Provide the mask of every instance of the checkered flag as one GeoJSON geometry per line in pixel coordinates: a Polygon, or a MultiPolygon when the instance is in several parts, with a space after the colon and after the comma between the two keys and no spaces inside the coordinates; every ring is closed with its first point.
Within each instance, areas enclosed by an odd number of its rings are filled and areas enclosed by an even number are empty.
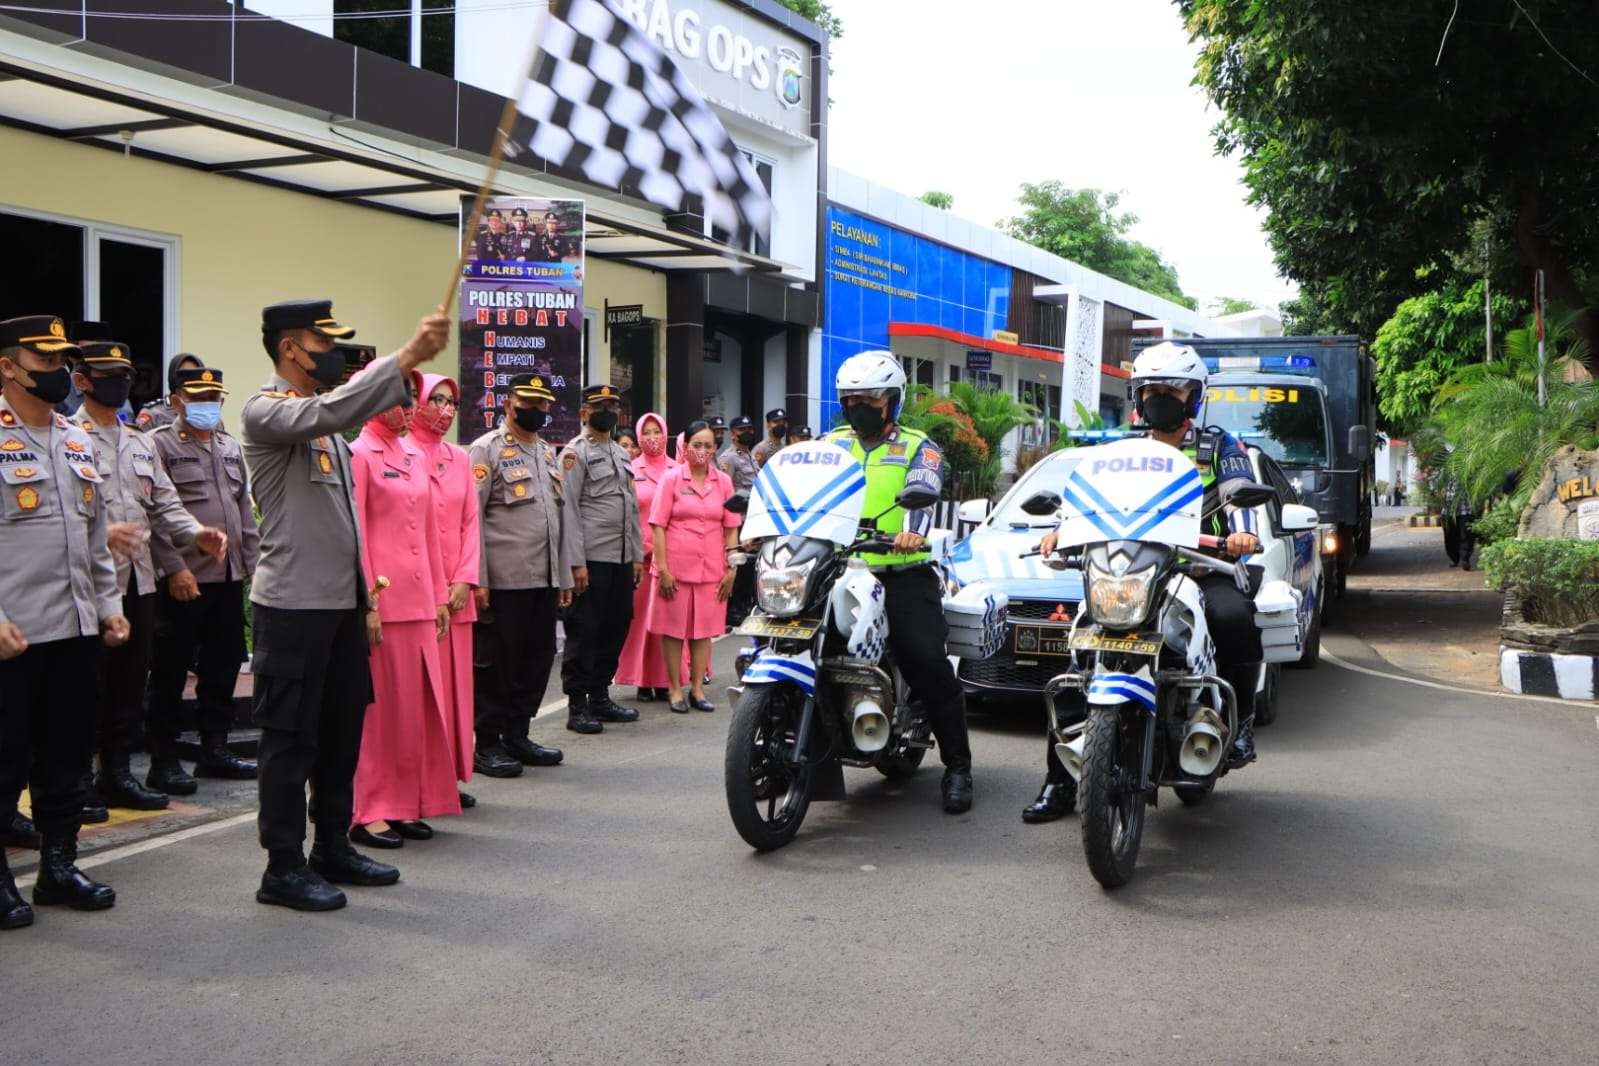
{"type": "Polygon", "coordinates": [[[703,98],[663,50],[605,0],[552,0],[535,64],[515,106],[532,127],[519,123],[509,152],[524,150],[548,163],[581,174],[593,184],[637,195],[670,211],[684,210],[691,195],[701,198],[706,215],[721,229],[745,237],[751,230],[770,242],[771,202],[765,187],[703,98]]]}

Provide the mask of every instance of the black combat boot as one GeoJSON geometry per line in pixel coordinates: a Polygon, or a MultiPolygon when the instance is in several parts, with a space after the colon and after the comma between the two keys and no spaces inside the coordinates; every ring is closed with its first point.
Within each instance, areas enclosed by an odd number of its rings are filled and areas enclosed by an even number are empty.
{"type": "Polygon", "coordinates": [[[1068,780],[1063,783],[1046,782],[1034,802],[1023,810],[1022,817],[1024,823],[1035,824],[1053,821],[1071,814],[1075,808],[1076,789],[1075,782],[1068,780]]]}
{"type": "Polygon", "coordinates": [[[186,772],[177,756],[176,745],[174,739],[151,737],[151,765],[144,782],[149,788],[171,795],[186,796],[195,794],[198,786],[193,776],[186,772]]]}
{"type": "Polygon", "coordinates": [[[973,785],[972,774],[968,768],[951,767],[945,770],[941,785],[943,809],[947,813],[956,814],[965,813],[971,809],[973,802],[973,785]]]}
{"type": "Polygon", "coordinates": [[[346,838],[326,839],[319,837],[312,848],[309,860],[310,868],[331,883],[361,886],[384,886],[396,884],[401,877],[397,867],[379,862],[355,850],[346,838]]]}
{"type": "Polygon", "coordinates": [[[95,787],[92,768],[84,774],[82,782],[83,799],[80,817],[81,824],[101,824],[109,821],[109,810],[95,787]]]}
{"type": "Polygon", "coordinates": [[[126,751],[102,751],[100,759],[100,772],[95,782],[95,788],[108,806],[136,810],[160,810],[169,807],[169,798],[166,794],[140,784],[130,771],[130,757],[126,751]]]}
{"type": "Polygon", "coordinates": [[[42,843],[40,835],[31,819],[16,811],[11,817],[8,823],[0,824],[0,848],[16,848],[38,851],[42,843]]]}
{"type": "Polygon", "coordinates": [[[257,761],[235,755],[227,746],[227,733],[207,734],[202,737],[202,752],[195,771],[197,777],[237,780],[255,780],[257,776],[257,761]]]}
{"type": "Polygon", "coordinates": [[[504,746],[512,758],[518,759],[524,765],[545,767],[559,765],[563,759],[563,752],[559,749],[538,744],[524,735],[509,734],[503,737],[504,746]]]}
{"type": "Polygon", "coordinates": [[[603,723],[592,714],[586,697],[578,696],[569,696],[569,712],[566,728],[571,731],[582,734],[598,734],[604,731],[603,723]]]}
{"type": "Polygon", "coordinates": [[[109,886],[90,879],[76,867],[77,845],[75,837],[48,835],[44,837],[39,867],[32,895],[34,905],[65,905],[75,910],[91,911],[108,909],[115,904],[116,892],[109,886]]]}
{"type": "Polygon", "coordinates": [[[628,723],[637,721],[640,716],[639,710],[618,705],[606,692],[589,698],[587,705],[589,715],[603,723],[628,723]]]}
{"type": "Polygon", "coordinates": [[[22,928],[32,924],[34,917],[32,909],[24,900],[17,889],[5,857],[3,848],[0,848],[0,930],[8,930],[22,928]]]}
{"type": "Polygon", "coordinates": [[[343,908],[347,902],[345,894],[308,866],[301,855],[296,851],[289,853],[272,853],[267,870],[263,874],[256,896],[257,902],[303,911],[328,911],[343,908]]]}
{"type": "Polygon", "coordinates": [[[512,778],[521,776],[523,769],[522,763],[508,752],[498,738],[487,741],[480,739],[474,752],[473,763],[474,772],[484,776],[498,778],[512,778]]]}
{"type": "Polygon", "coordinates": [[[1227,668],[1221,675],[1232,685],[1238,704],[1238,732],[1229,746],[1226,757],[1226,766],[1228,770],[1240,769],[1257,759],[1253,732],[1255,695],[1264,663],[1254,663],[1227,668]]]}

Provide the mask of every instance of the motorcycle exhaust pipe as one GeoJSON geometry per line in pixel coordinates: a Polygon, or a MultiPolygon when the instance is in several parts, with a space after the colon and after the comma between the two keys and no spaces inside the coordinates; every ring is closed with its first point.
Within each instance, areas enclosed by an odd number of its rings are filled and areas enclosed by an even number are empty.
{"type": "Polygon", "coordinates": [[[1071,740],[1064,742],[1056,742],[1054,750],[1058,758],[1074,782],[1080,782],[1083,770],[1085,738],[1083,732],[1078,732],[1071,740]]]}
{"type": "Polygon", "coordinates": [[[1179,765],[1184,772],[1194,777],[1208,777],[1217,769],[1224,755],[1227,730],[1220,717],[1214,709],[1201,706],[1187,721],[1179,754],[1179,765]]]}
{"type": "Polygon", "coordinates": [[[858,750],[864,752],[877,752],[887,746],[890,738],[890,721],[878,703],[871,699],[862,699],[855,704],[852,713],[852,740],[858,750]]]}

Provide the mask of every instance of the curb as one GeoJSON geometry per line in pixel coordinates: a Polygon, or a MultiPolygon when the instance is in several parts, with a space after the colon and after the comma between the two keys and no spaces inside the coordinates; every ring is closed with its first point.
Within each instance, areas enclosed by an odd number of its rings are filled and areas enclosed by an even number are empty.
{"type": "Polygon", "coordinates": [[[1599,697],[1599,657],[1583,655],[1531,652],[1502,645],[1500,651],[1500,674],[1503,687],[1512,692],[1571,700],[1592,701],[1599,697]]]}
{"type": "Polygon", "coordinates": [[[1406,524],[1412,528],[1424,527],[1429,528],[1442,527],[1442,516],[1436,515],[1410,515],[1406,524]]]}

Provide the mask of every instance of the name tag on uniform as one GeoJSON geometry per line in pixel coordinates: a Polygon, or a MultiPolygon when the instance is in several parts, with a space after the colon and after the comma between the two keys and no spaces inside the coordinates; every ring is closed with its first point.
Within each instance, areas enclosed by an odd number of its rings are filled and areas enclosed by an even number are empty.
{"type": "Polygon", "coordinates": [[[402,476],[401,472],[396,471],[384,470],[382,476],[385,478],[401,478],[402,476]]]}

